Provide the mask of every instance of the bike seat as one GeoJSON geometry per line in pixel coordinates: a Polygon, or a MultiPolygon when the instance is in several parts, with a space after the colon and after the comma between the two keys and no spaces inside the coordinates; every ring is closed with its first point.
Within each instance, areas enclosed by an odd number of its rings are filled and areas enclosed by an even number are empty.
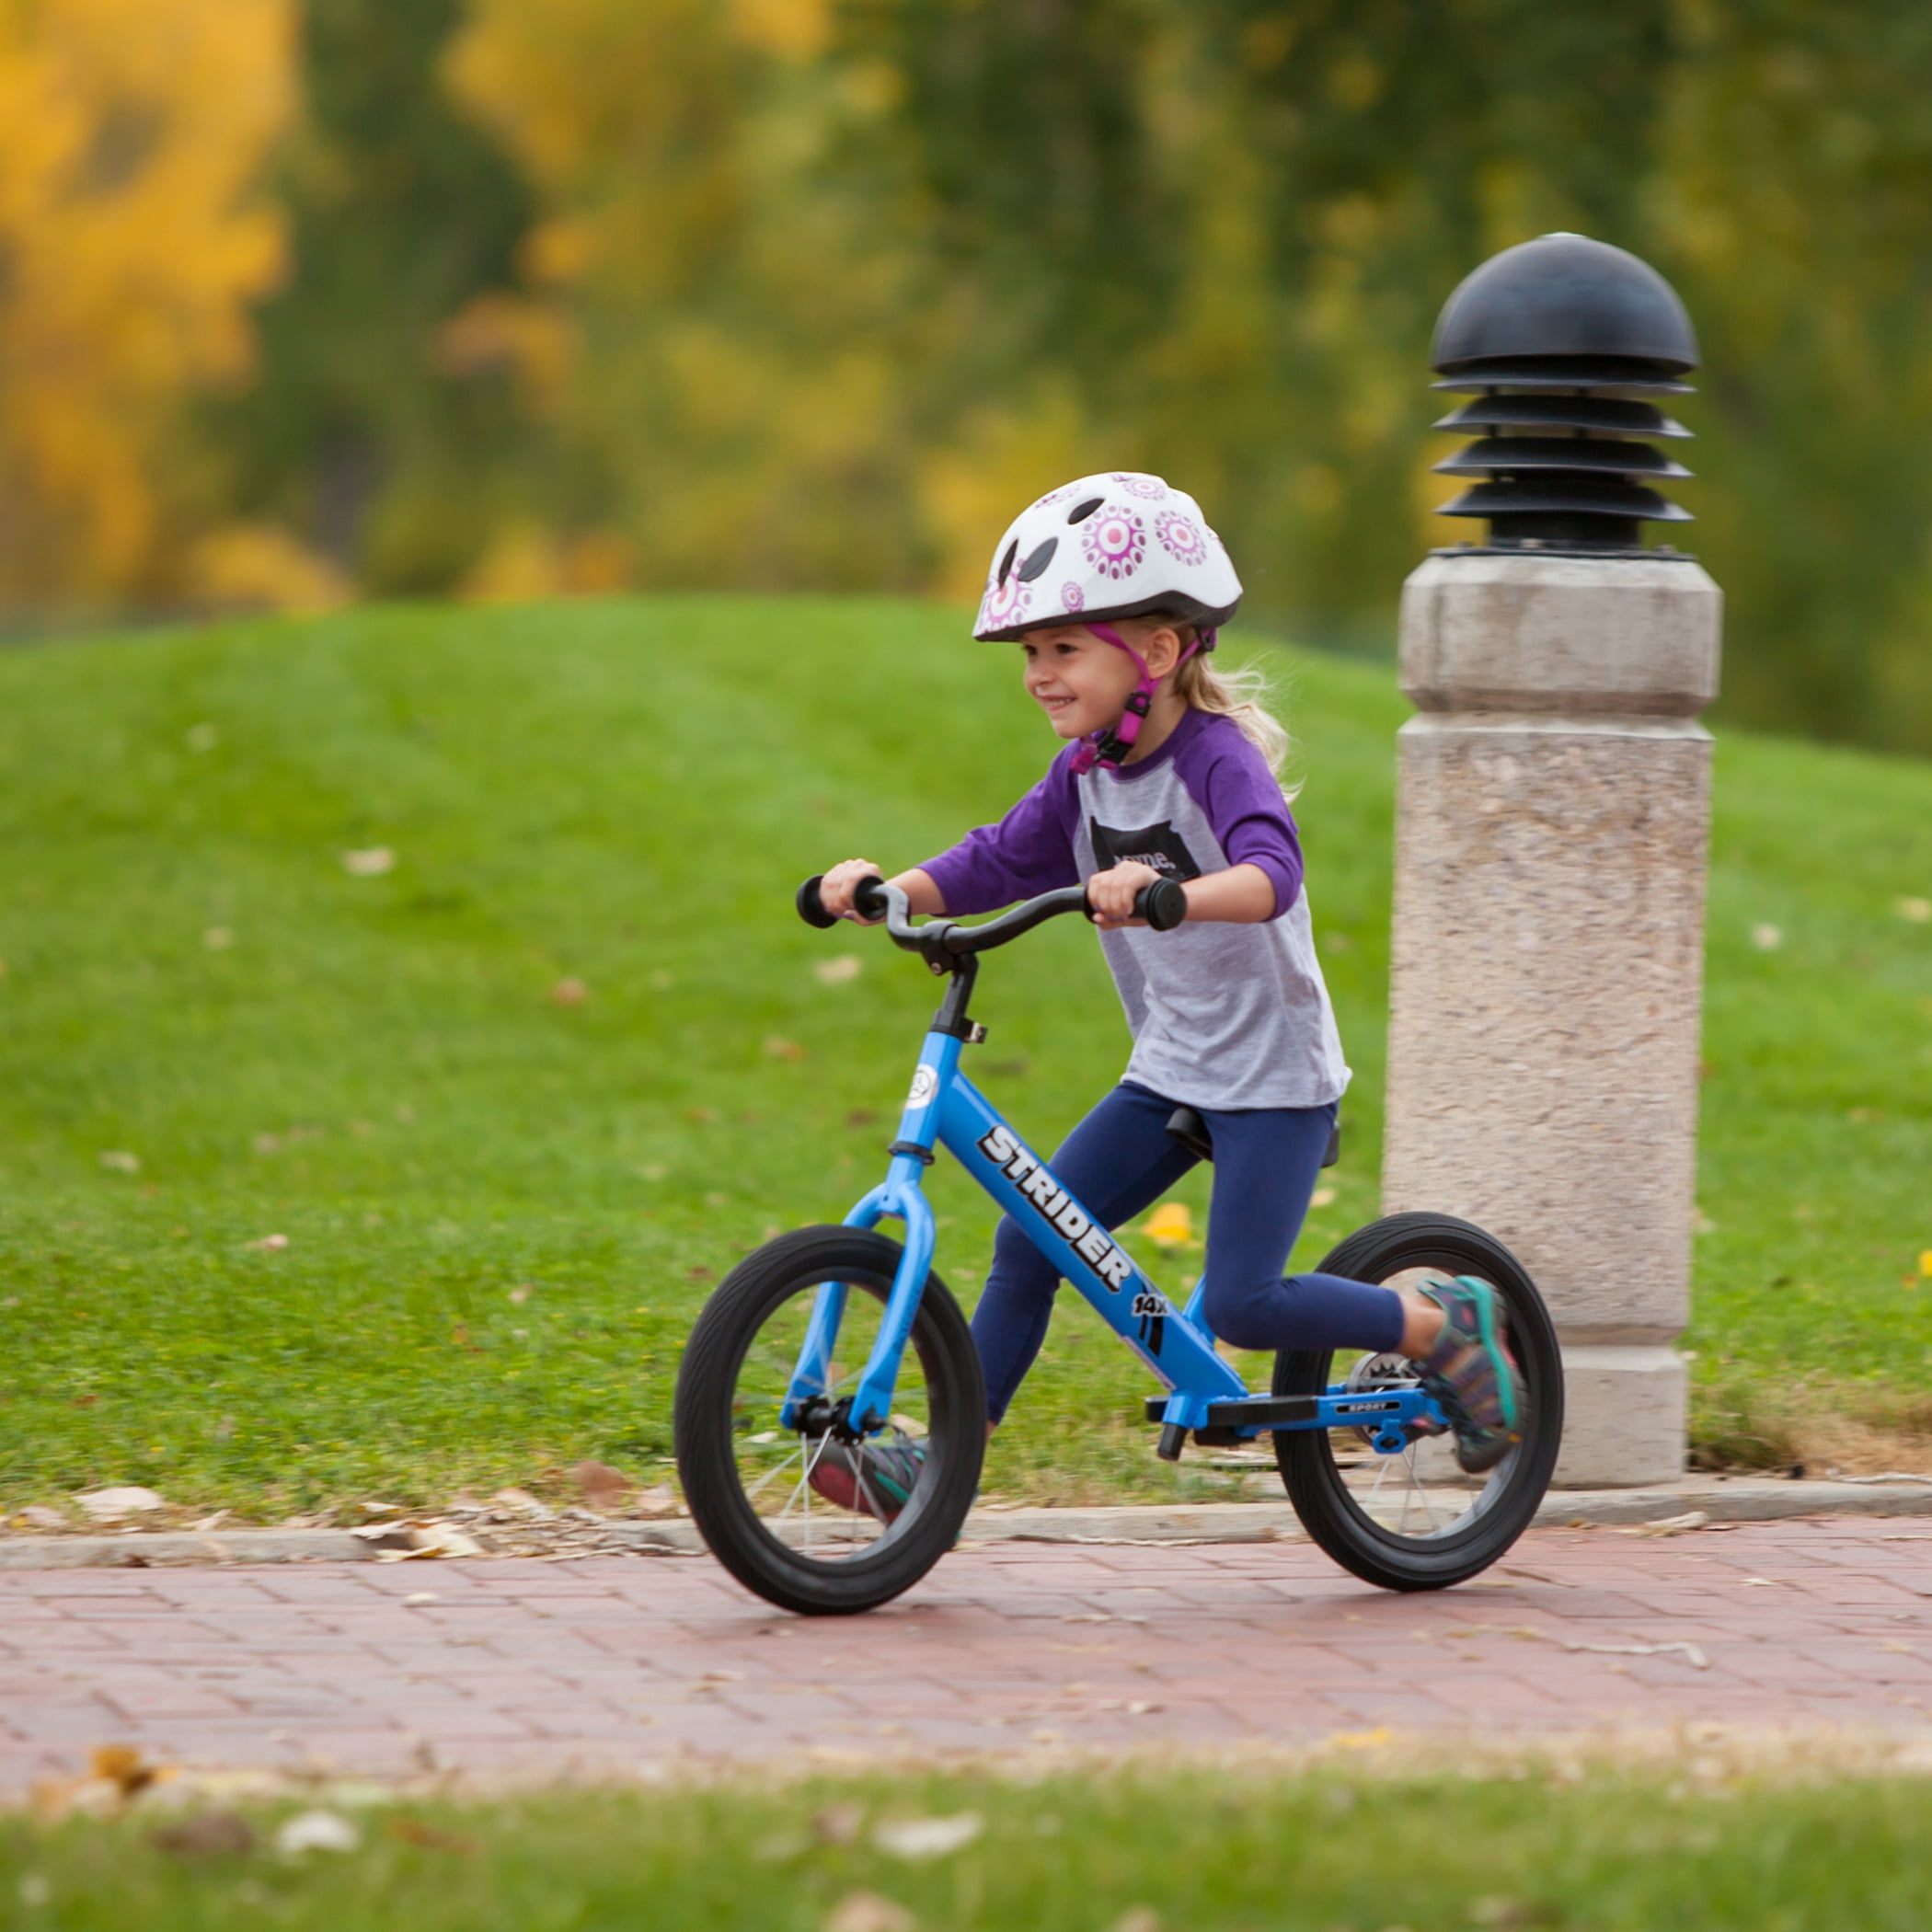
{"type": "MultiPolygon", "coordinates": [[[[1182,1106],[1175,1109],[1166,1123],[1166,1132],[1198,1158],[1212,1162],[1213,1157],[1212,1138],[1201,1113],[1193,1107],[1182,1106]]],[[[1320,1165],[1325,1168],[1339,1164],[1340,1150],[1340,1125],[1338,1118],[1320,1165]]]]}

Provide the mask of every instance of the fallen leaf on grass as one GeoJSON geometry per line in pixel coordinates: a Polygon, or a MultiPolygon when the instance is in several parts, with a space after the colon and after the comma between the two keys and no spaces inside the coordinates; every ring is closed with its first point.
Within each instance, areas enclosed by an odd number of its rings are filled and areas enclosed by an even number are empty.
{"type": "Polygon", "coordinates": [[[1168,1202],[1158,1207],[1147,1219],[1141,1230],[1144,1236],[1160,1248],[1168,1248],[1194,1245],[1195,1239],[1190,1211],[1184,1202],[1168,1202]]]}
{"type": "Polygon", "coordinates": [[[245,1855],[255,1846],[255,1832],[246,1820],[233,1811],[204,1812],[153,1832],[151,1841],[159,1850],[177,1857],[194,1857],[245,1855]]]}
{"type": "Polygon", "coordinates": [[[857,1802],[846,1800],[827,1805],[815,1813],[811,1822],[811,1834],[823,1845],[848,1846],[856,1842],[862,1829],[865,1816],[864,1808],[857,1802]]]}
{"type": "Polygon", "coordinates": [[[822,1922],[824,1932],[913,1932],[917,1922],[910,1912],[896,1903],[872,1892],[857,1891],[846,1894],[834,1904],[822,1922]]]}
{"type": "Polygon", "coordinates": [[[1894,903],[1894,910],[1899,917],[1911,923],[1924,924],[1932,923],[1932,900],[1922,897],[1909,896],[1897,899],[1894,903]]]}
{"type": "Polygon", "coordinates": [[[99,1166],[109,1170],[132,1174],[139,1172],[142,1165],[138,1155],[127,1150],[106,1150],[98,1156],[99,1166]]]}
{"type": "Polygon", "coordinates": [[[874,1845],[890,1855],[911,1861],[923,1861],[949,1856],[963,1848],[982,1833],[984,1822],[978,1812],[967,1811],[957,1814],[887,1823],[877,1825],[872,1834],[874,1845]]]}
{"type": "Polygon", "coordinates": [[[244,1245],[251,1249],[270,1252],[277,1252],[286,1249],[290,1244],[289,1238],[284,1233],[270,1235],[244,1245]]]}
{"type": "Polygon", "coordinates": [[[343,870],[352,877],[377,877],[385,875],[394,869],[396,859],[394,849],[385,846],[344,850],[339,857],[343,870]]]}
{"type": "Polygon", "coordinates": [[[360,1848],[362,1835],[352,1822],[337,1811],[312,1810],[293,1816],[281,1826],[274,1838],[276,1848],[285,1856],[297,1856],[311,1851],[351,1853],[360,1848]]]}
{"type": "Polygon", "coordinates": [[[631,1486],[629,1479],[619,1470],[600,1461],[587,1459],[572,1466],[568,1474],[588,1503],[600,1510],[618,1507],[631,1486]]]}
{"type": "Polygon", "coordinates": [[[772,1035],[764,1041],[764,1050],[766,1054],[796,1064],[804,1062],[808,1056],[807,1050],[797,1042],[781,1036],[772,1035]]]}
{"type": "Polygon", "coordinates": [[[815,962],[813,969],[815,977],[822,983],[829,985],[849,983],[859,975],[862,970],[862,961],[859,956],[847,954],[815,962]]]}
{"type": "Polygon", "coordinates": [[[125,1797],[144,1788],[160,1776],[159,1768],[148,1763],[135,1745],[113,1743],[96,1747],[89,1754],[89,1772],[93,1778],[113,1783],[125,1797]]]}
{"type": "Polygon", "coordinates": [[[549,996],[554,1004],[566,1008],[573,1008],[583,1005],[589,996],[589,989],[581,980],[574,977],[566,977],[552,986],[549,996]]]}
{"type": "Polygon", "coordinates": [[[144,1513],[165,1507],[165,1500],[158,1492],[138,1486],[117,1486],[79,1493],[74,1500],[91,1519],[109,1522],[121,1520],[130,1515],[144,1513]]]}
{"type": "Polygon", "coordinates": [[[1337,1198],[1337,1190],[1331,1186],[1317,1188],[1311,1196],[1309,1204],[1311,1208],[1319,1209],[1333,1204],[1337,1198]]]}
{"type": "Polygon", "coordinates": [[[1158,1913],[1151,1906],[1138,1905],[1130,1908],[1109,1928],[1109,1932],[1162,1932],[1162,1921],[1158,1913]]]}
{"type": "Polygon", "coordinates": [[[390,1834],[408,1844],[425,1848],[450,1851],[464,1856],[474,1856],[479,1849],[478,1841],[467,1835],[447,1832],[408,1817],[397,1817],[390,1820],[386,1827],[390,1834]]]}

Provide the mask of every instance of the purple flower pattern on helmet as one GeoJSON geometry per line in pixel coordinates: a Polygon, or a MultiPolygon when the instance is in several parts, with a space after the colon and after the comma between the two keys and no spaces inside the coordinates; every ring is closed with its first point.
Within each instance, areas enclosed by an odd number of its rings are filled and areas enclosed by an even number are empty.
{"type": "Polygon", "coordinates": [[[1192,520],[1178,510],[1168,510],[1159,512],[1156,520],[1156,535],[1163,548],[1183,565],[1190,566],[1204,563],[1209,554],[1208,543],[1203,532],[1192,520]]]}
{"type": "Polygon", "coordinates": [[[1081,524],[1081,543],[1087,560],[1097,572],[1115,581],[1135,573],[1145,555],[1145,527],[1139,514],[1123,505],[1106,504],[1081,524]]]}
{"type": "Polygon", "coordinates": [[[1084,609],[1085,596],[1078,582],[1069,581],[1062,586],[1060,596],[1063,609],[1070,614],[1075,614],[1084,609]]]}
{"type": "Polygon", "coordinates": [[[1010,572],[1005,582],[990,585],[983,601],[979,627],[1006,627],[1024,617],[1030,602],[1030,589],[1010,572]]]}
{"type": "Polygon", "coordinates": [[[1110,474],[1110,479],[1133,495],[1148,500],[1157,500],[1167,495],[1167,486],[1158,477],[1144,473],[1118,472],[1110,474]]]}

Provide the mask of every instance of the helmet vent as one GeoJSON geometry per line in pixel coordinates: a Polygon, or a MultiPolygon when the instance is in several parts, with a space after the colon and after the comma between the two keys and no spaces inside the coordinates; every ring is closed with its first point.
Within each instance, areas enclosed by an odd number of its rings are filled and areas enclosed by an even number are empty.
{"type": "Polygon", "coordinates": [[[1106,499],[1100,497],[1095,497],[1084,500],[1073,508],[1068,513],[1067,522],[1070,525],[1079,523],[1102,507],[1106,499]]]}
{"type": "Polygon", "coordinates": [[[1058,537],[1049,537],[1035,548],[1018,567],[1017,579],[1023,582],[1029,582],[1040,577],[1052,561],[1057,548],[1058,537]]]}
{"type": "Polygon", "coordinates": [[[1000,562],[996,575],[996,583],[1000,586],[1004,586],[1011,573],[1018,552],[1018,542],[1017,537],[1007,547],[1000,562]]]}

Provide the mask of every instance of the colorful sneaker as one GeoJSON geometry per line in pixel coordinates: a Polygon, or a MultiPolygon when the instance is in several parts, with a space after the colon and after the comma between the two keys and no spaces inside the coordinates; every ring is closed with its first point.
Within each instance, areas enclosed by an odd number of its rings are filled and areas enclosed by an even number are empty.
{"type": "Polygon", "coordinates": [[[824,1443],[812,1466],[810,1487],[842,1510],[856,1510],[889,1525],[903,1512],[917,1484],[926,1454],[926,1443],[894,1425],[880,1435],[851,1447],[834,1439],[824,1443]]]}
{"type": "Polygon", "coordinates": [[[1424,1282],[1420,1291],[1443,1307],[1445,1326],[1426,1358],[1417,1364],[1422,1386],[1442,1408],[1455,1433],[1457,1461],[1466,1473],[1483,1473],[1502,1460],[1520,1441],[1527,1404],[1522,1374],[1509,1350],[1505,1312],[1492,1286],[1476,1277],[1424,1282]]]}

